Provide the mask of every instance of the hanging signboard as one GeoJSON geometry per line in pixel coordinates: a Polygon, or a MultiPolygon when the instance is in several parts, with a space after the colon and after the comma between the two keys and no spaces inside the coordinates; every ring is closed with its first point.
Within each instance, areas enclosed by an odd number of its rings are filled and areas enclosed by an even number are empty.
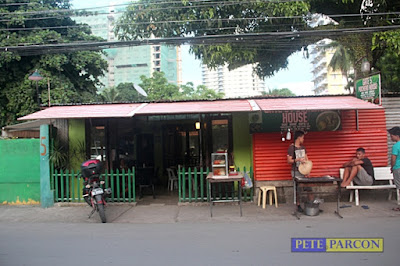
{"type": "Polygon", "coordinates": [[[341,117],[339,111],[284,111],[280,112],[262,113],[262,123],[250,123],[250,133],[265,132],[279,132],[286,131],[289,129],[293,131],[299,130],[306,131],[335,131],[341,129],[341,117]]]}
{"type": "Polygon", "coordinates": [[[381,85],[380,74],[376,74],[366,78],[357,80],[355,85],[356,97],[363,100],[373,103],[381,105],[381,85]]]}

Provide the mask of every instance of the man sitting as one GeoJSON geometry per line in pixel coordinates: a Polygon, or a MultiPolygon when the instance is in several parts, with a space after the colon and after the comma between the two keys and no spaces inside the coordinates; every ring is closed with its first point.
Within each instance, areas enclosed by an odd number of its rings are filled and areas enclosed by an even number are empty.
{"type": "Polygon", "coordinates": [[[344,169],[343,181],[342,182],[341,187],[345,187],[349,185],[353,181],[358,185],[362,185],[367,186],[373,184],[374,176],[374,172],[372,163],[365,155],[365,149],[360,147],[356,151],[356,157],[351,160],[347,162],[343,165],[344,169]]]}

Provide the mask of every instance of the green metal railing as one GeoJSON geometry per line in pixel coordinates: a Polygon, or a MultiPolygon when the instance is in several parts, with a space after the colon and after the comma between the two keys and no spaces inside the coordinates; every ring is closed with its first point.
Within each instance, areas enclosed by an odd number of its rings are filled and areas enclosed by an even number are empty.
{"type": "MultiPolygon", "coordinates": [[[[178,193],[180,202],[205,202],[209,201],[209,185],[206,178],[210,171],[208,167],[204,170],[203,168],[187,168],[189,169],[181,168],[178,169],[178,193]]],[[[236,199],[238,196],[238,189],[237,184],[227,183],[224,184],[218,183],[216,184],[211,184],[218,187],[213,187],[213,200],[223,200],[236,199]]],[[[243,188],[242,193],[242,201],[252,201],[254,193],[254,188],[248,189],[243,188]]],[[[246,167],[244,167],[242,172],[247,172],[252,180],[254,185],[253,170],[251,166],[249,172],[246,171],[246,167]]],[[[240,168],[237,168],[237,171],[240,171],[240,168]]]]}
{"type": "MultiPolygon", "coordinates": [[[[79,171],[77,172],[66,170],[67,171],[59,170],[52,170],[51,179],[51,187],[54,191],[54,198],[55,202],[84,202],[82,195],[83,183],[83,179],[79,171]]],[[[100,180],[106,181],[102,188],[111,188],[112,194],[107,199],[108,202],[136,202],[135,183],[135,169],[133,168],[127,171],[118,169],[115,171],[111,170],[109,173],[106,169],[105,173],[101,175],[100,180]]]]}

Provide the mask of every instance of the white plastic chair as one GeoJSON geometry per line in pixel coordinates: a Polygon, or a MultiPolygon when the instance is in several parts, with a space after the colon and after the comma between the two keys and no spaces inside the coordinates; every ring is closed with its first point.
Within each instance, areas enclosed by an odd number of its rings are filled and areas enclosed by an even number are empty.
{"type": "Polygon", "coordinates": [[[177,188],[178,184],[178,178],[174,171],[170,168],[165,169],[167,170],[168,176],[168,185],[167,189],[170,189],[172,192],[174,188],[177,188]]]}

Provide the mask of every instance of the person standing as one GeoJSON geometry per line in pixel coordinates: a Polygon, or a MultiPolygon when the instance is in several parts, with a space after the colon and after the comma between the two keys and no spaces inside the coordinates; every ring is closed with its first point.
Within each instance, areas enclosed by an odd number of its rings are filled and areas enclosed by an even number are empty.
{"type": "MultiPolygon", "coordinates": [[[[287,163],[292,165],[291,174],[292,178],[299,177],[301,178],[306,176],[299,172],[299,167],[301,163],[305,163],[308,159],[306,149],[303,145],[304,141],[305,133],[302,131],[296,131],[294,135],[294,142],[289,147],[287,153],[287,163]]],[[[300,203],[297,193],[296,196],[297,212],[303,212],[302,206],[301,208],[300,203]]],[[[312,191],[311,187],[303,187],[304,191],[308,191],[308,192],[312,191]]],[[[308,194],[308,198],[311,202],[313,199],[313,195],[308,194]]]]}
{"type": "Polygon", "coordinates": [[[287,158],[287,162],[292,165],[291,173],[292,177],[292,178],[297,177],[304,177],[304,175],[299,172],[299,165],[304,162],[308,160],[306,149],[303,145],[304,141],[305,133],[302,131],[296,131],[294,135],[294,143],[291,144],[288,149],[287,158]]]}
{"type": "Polygon", "coordinates": [[[349,185],[353,180],[358,185],[365,186],[369,186],[373,184],[374,178],[374,172],[372,163],[369,158],[365,156],[365,149],[361,147],[356,150],[356,156],[351,160],[343,164],[344,170],[343,179],[341,187],[345,187],[349,185]]]}
{"type": "MultiPolygon", "coordinates": [[[[400,127],[394,127],[390,129],[389,128],[388,132],[390,135],[391,140],[395,142],[395,143],[392,148],[391,163],[391,171],[393,174],[394,182],[396,186],[396,189],[399,190],[400,188],[400,127]]],[[[399,211],[400,211],[400,207],[396,208],[392,210],[399,211]]]]}

